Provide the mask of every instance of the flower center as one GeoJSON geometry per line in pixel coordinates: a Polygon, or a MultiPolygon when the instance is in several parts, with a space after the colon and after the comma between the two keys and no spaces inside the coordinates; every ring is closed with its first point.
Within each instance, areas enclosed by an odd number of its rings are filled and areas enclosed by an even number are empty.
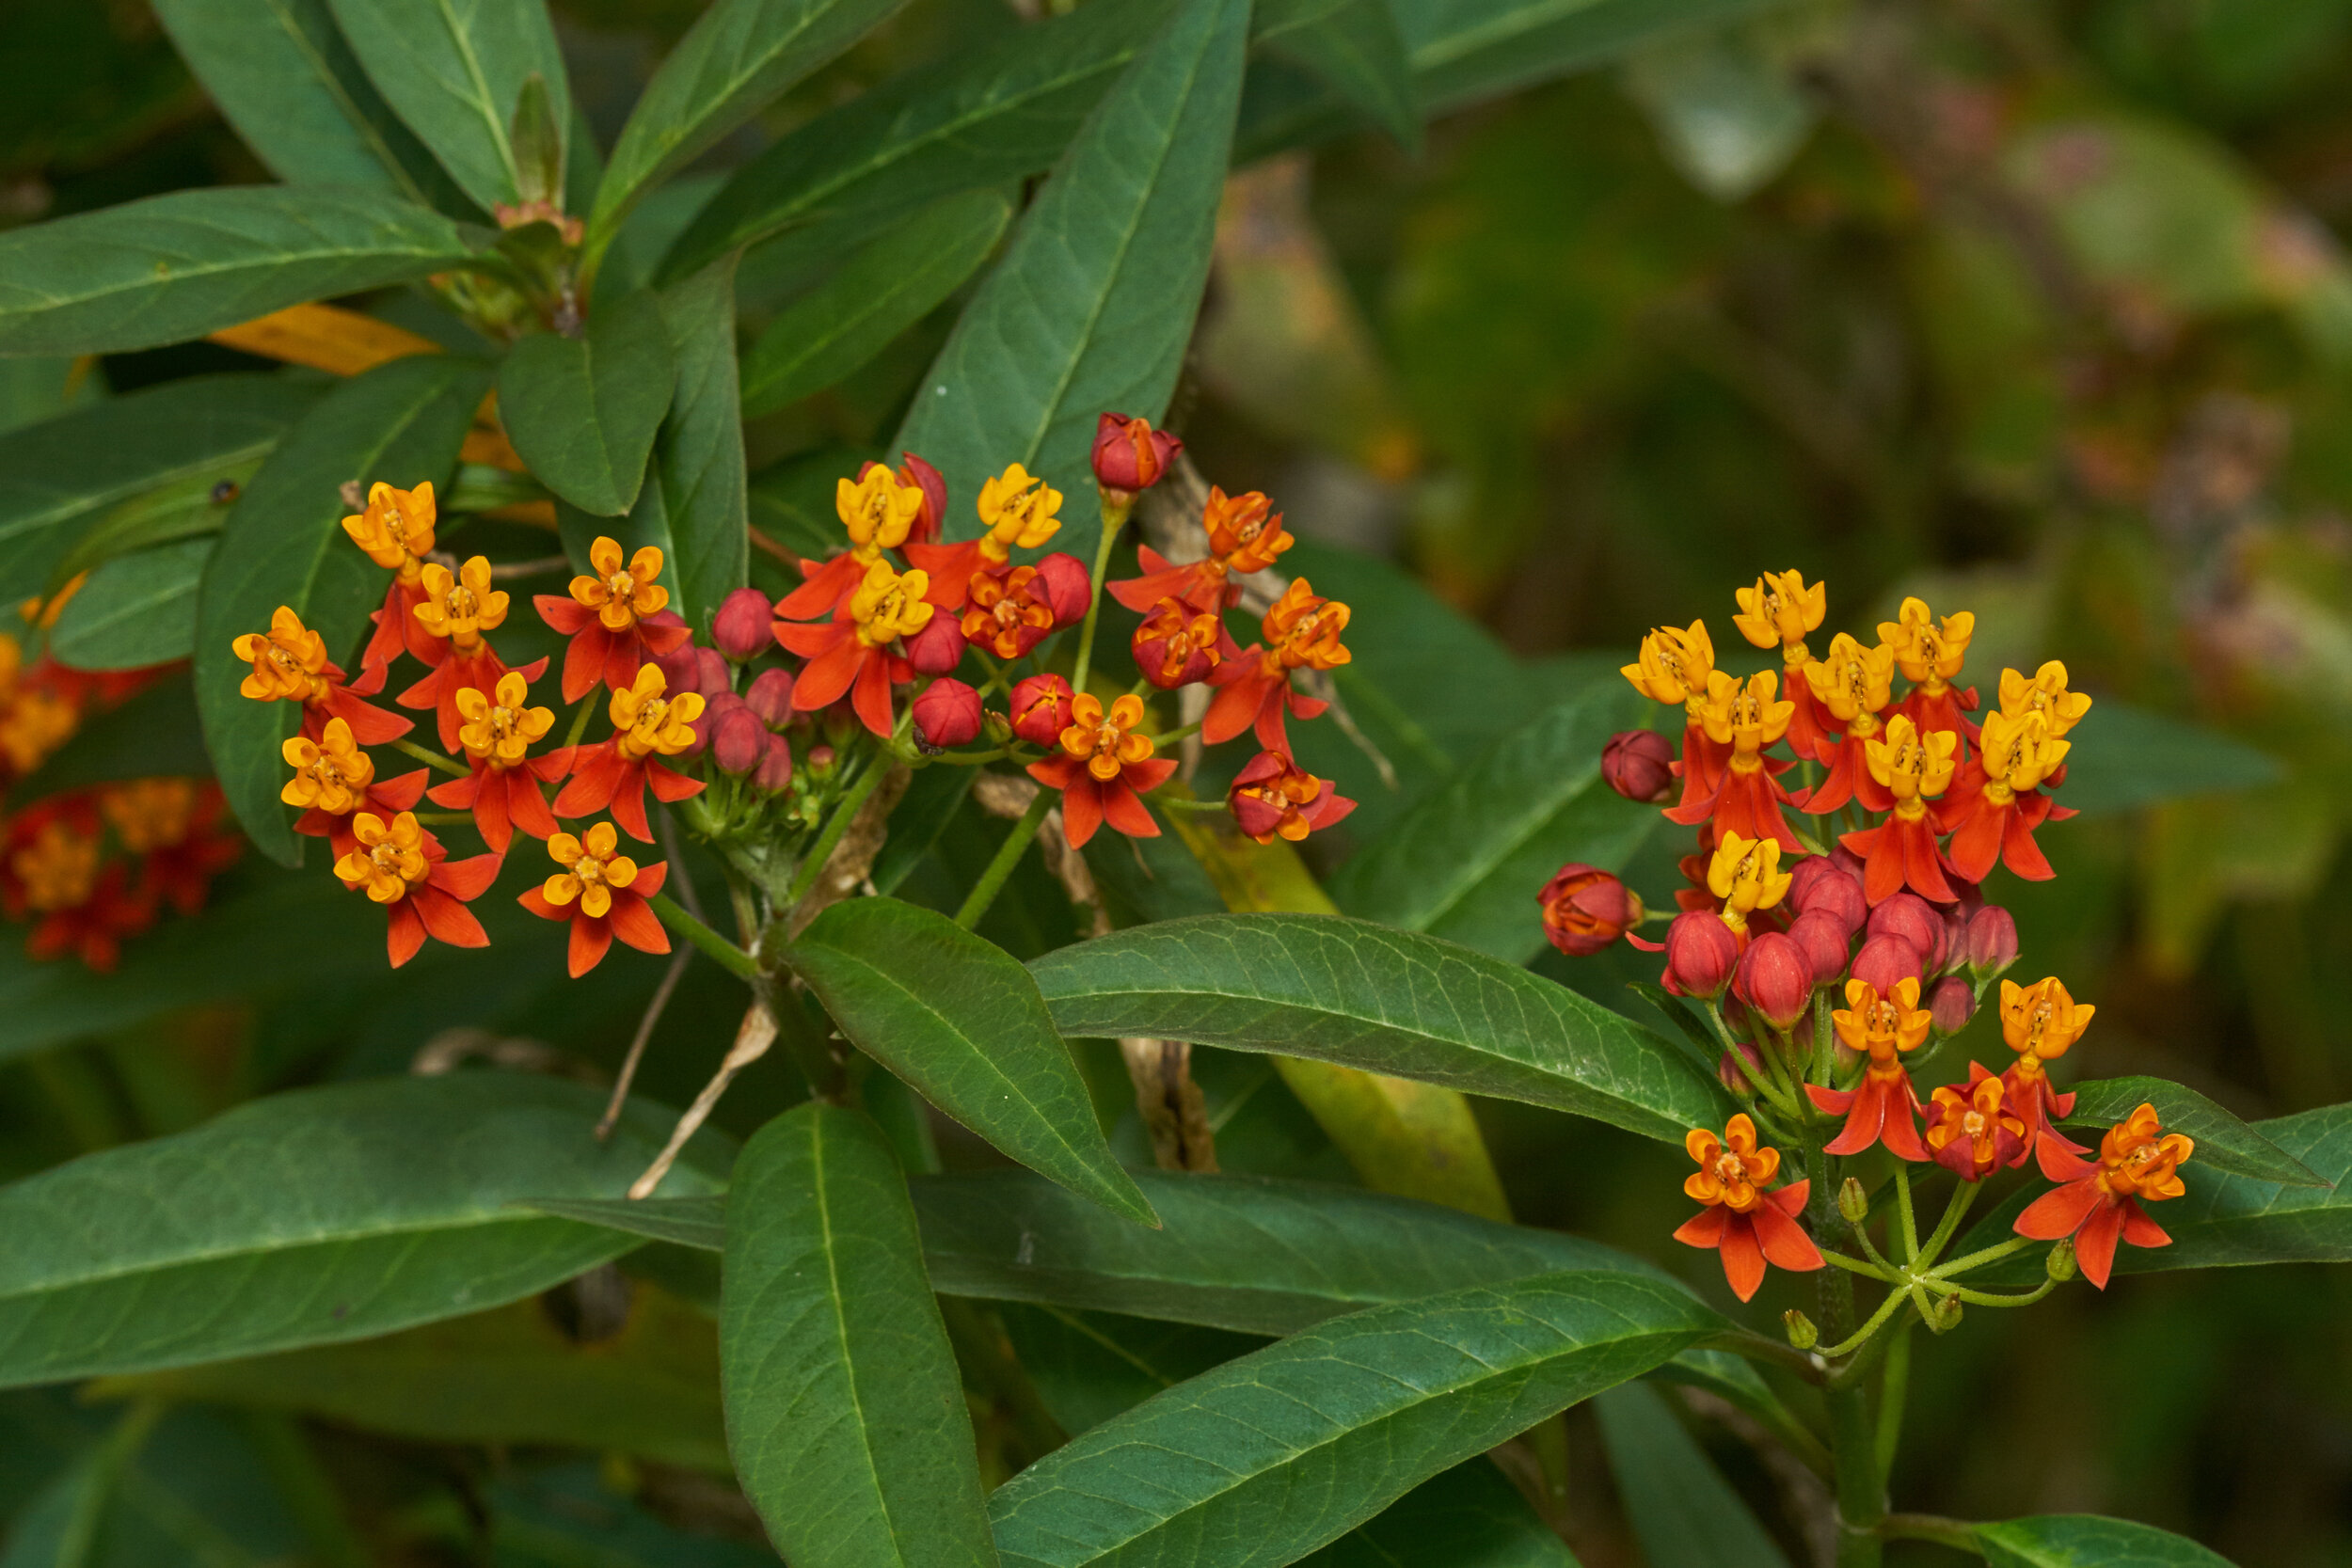
{"type": "Polygon", "coordinates": [[[586,886],[597,886],[605,881],[604,863],[601,860],[592,857],[584,857],[572,863],[572,874],[586,886]]]}
{"type": "Polygon", "coordinates": [[[626,604],[632,598],[636,586],[632,575],[625,570],[612,574],[607,580],[606,585],[608,592],[615,602],[626,604]]]}

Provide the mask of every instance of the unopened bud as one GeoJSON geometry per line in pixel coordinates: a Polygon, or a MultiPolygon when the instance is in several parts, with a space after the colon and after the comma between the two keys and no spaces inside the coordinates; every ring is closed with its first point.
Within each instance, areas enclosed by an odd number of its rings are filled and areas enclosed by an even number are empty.
{"type": "Polygon", "coordinates": [[[980,731],[983,711],[977,692],[970,685],[946,676],[931,682],[912,705],[914,729],[927,749],[938,750],[968,744],[980,731]]]}
{"type": "Polygon", "coordinates": [[[1613,792],[1629,800],[1648,803],[1660,803],[1670,798],[1675,784],[1672,750],[1666,738],[1650,730],[1632,730],[1613,735],[1604,747],[1601,765],[1602,777],[1613,792]]]}
{"type": "Polygon", "coordinates": [[[2012,915],[2004,908],[1988,904],[1977,911],[1968,923],[1965,941],[1966,960],[1979,980],[1995,977],[2014,963],[2018,954],[2018,935],[2012,915]]]}
{"type": "Polygon", "coordinates": [[[967,641],[956,617],[944,613],[935,613],[914,636],[903,639],[905,656],[910,666],[919,673],[944,675],[956,669],[965,654],[967,641]]]}
{"type": "Polygon", "coordinates": [[[1819,1341],[1819,1329],[1802,1310],[1791,1308],[1784,1313],[1783,1318],[1787,1337],[1791,1346],[1800,1351],[1810,1351],[1819,1341]]]}
{"type": "Polygon", "coordinates": [[[989,708],[983,713],[984,731],[991,742],[1001,745],[1009,741],[1013,734],[1009,719],[1004,712],[989,708]]]}
{"type": "Polygon", "coordinates": [[[747,661],[774,645],[772,632],[772,608],[767,596],[755,588],[746,587],[732,592],[722,603],[713,620],[712,640],[720,654],[738,662],[747,661]]]}
{"type": "Polygon", "coordinates": [[[1957,1034],[1973,1016],[1977,1004],[1974,987],[1958,975],[1949,975],[1935,983],[1928,994],[1932,1028],[1940,1035],[1957,1034]]]}
{"type": "Polygon", "coordinates": [[[2061,1283],[2072,1280],[2077,1272],[2074,1240],[2071,1236],[2059,1240],[2045,1257],[2045,1272],[2050,1279],[2061,1283]]]}
{"type": "Polygon", "coordinates": [[[1662,981],[1665,990],[1677,995],[1705,999],[1720,996],[1729,980],[1740,953],[1739,941],[1712,909],[1686,911],[1669,926],[1665,942],[1667,960],[1662,981]]]}
{"type": "Polygon", "coordinates": [[[1153,429],[1148,420],[1113,412],[1101,413],[1090,456],[1097,485],[1105,491],[1131,494],[1156,484],[1184,443],[1179,438],[1153,429]]]}
{"type": "Polygon", "coordinates": [[[792,717],[791,700],[794,684],[793,676],[782,668],[772,668],[763,672],[755,678],[743,695],[746,704],[767,727],[772,730],[782,728],[792,717]]]}
{"type": "Polygon", "coordinates": [[[1941,914],[1924,899],[1909,892],[1898,892],[1870,910],[1866,926],[1867,940],[1893,934],[1908,942],[1919,955],[1922,975],[1935,974],[1945,966],[1946,930],[1941,914]]]}
{"type": "Polygon", "coordinates": [[[810,750],[806,760],[808,768],[813,772],[822,774],[831,770],[836,759],[834,747],[820,742],[810,750]]]}
{"type": "Polygon", "coordinates": [[[1871,937],[1864,942],[1851,966],[1851,977],[1869,983],[1881,997],[1891,994],[1902,979],[1922,979],[1922,958],[1916,947],[1905,937],[1889,933],[1871,937]]]}
{"type": "Polygon", "coordinates": [[[1605,950],[1629,927],[1638,925],[1644,914],[1642,903],[1614,875],[1578,862],[1563,866],[1538,894],[1545,933],[1553,945],[1565,955],[1588,955],[1605,950]]]}
{"type": "Polygon", "coordinates": [[[1057,551],[1037,561],[1031,594],[1043,600],[1053,612],[1055,627],[1066,627],[1081,624],[1094,594],[1089,568],[1073,555],[1057,551]]]}
{"type": "Polygon", "coordinates": [[[765,751],[752,778],[753,786],[769,793],[779,793],[789,786],[793,774],[793,760],[789,743],[783,735],[771,733],[766,737],[765,751]]]}
{"type": "Polygon", "coordinates": [[[1753,1011],[1782,1031],[1789,1030],[1809,1007],[1815,976],[1804,947],[1785,933],[1768,932],[1755,937],[1738,960],[1734,981],[1735,994],[1753,1011]]]}
{"type": "Polygon", "coordinates": [[[1931,1331],[1938,1335],[1946,1334],[1960,1324],[1963,1317],[1963,1303],[1957,1295],[1947,1295],[1935,1302],[1928,1314],[1927,1323],[1931,1331]]]}
{"type": "Polygon", "coordinates": [[[1750,1099],[1757,1092],[1756,1085],[1767,1077],[1762,1059],[1753,1043],[1741,1042],[1721,1055],[1718,1067],[1718,1077],[1732,1093],[1750,1099]]]}
{"type": "Polygon", "coordinates": [[[936,541],[941,533],[946,508],[946,490],[944,478],[936,467],[913,452],[902,452],[902,464],[897,475],[902,484],[914,484],[923,492],[924,501],[909,534],[910,542],[927,544],[936,541]]]}
{"type": "Polygon", "coordinates": [[[769,734],[750,706],[739,701],[725,708],[711,728],[709,746],[712,760],[722,771],[738,778],[752,772],[763,762],[769,734]]]}
{"type": "Polygon", "coordinates": [[[1869,1212],[1867,1192],[1856,1178],[1849,1176],[1843,1180],[1836,1196],[1836,1205],[1840,1214],[1850,1225],[1858,1226],[1866,1222],[1869,1212]]]}

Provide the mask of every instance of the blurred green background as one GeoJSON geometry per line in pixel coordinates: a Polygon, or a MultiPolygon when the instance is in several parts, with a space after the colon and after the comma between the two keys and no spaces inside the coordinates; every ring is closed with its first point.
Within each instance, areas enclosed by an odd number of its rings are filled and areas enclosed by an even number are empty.
{"type": "MultiPolygon", "coordinates": [[[[1790,565],[1830,580],[1831,626],[1866,633],[1907,592],[1979,615],[1972,676],[2061,657],[2080,688],[2226,731],[2279,760],[2272,784],[2102,814],[2043,835],[2060,879],[1994,888],[2020,914],[2026,977],[2057,972],[2101,1014],[2076,1055],[2080,1074],[2162,1073],[2255,1118],[2352,1098],[2352,277],[2337,230],[2352,220],[2352,0],[1946,0],[1940,4],[1785,5],[1438,123],[1419,158],[1370,135],[1246,167],[1232,179],[1207,311],[1172,419],[1209,479],[1270,491],[1299,535],[1392,558],[1521,656],[1629,650],[1647,626],[1702,615],[1727,643],[1733,586],[1790,565]]],[[[1977,1313],[1947,1339],[1919,1346],[1897,1506],[1966,1516],[2111,1511],[2190,1533],[2247,1565],[2352,1564],[2352,1276],[2314,1268],[2127,1278],[2105,1298],[2073,1289],[2028,1314],[1977,1313]]],[[[450,988],[423,962],[402,983],[294,995],[264,1019],[208,1010],[0,1065],[4,1173],[203,1117],[227,1100],[309,1075],[396,1069],[436,1027],[477,1022],[612,1061],[659,966],[614,963],[548,1011],[543,989],[450,988]]],[[[506,1471],[500,1457],[323,1437],[358,1526],[236,1503],[241,1476],[317,1502],[327,1477],[278,1416],[182,1407],[146,1451],[158,1530],[208,1563],[439,1561],[492,1519],[501,1562],[602,1562],[548,1544],[660,1528],[582,1471],[506,1471]]],[[[0,2],[0,224],[90,209],[167,188],[265,178],[188,78],[141,0],[0,2]]],[[[1518,1107],[1481,1106],[1521,1219],[1589,1230],[1663,1259],[1678,1211],[1679,1153],[1518,1107]]],[[[753,461],[787,481],[886,437],[953,305],[846,386],[753,426],[753,461]]],[[[606,138],[694,0],[556,0],[578,95],[606,138]]],[[[725,150],[722,163],[868,80],[1013,23],[1002,0],[919,4],[725,150]]],[[[40,1393],[0,1399],[0,1517],[56,1504],[51,1475],[113,1416],[40,1393]]],[[[246,361],[205,344],[77,366],[0,360],[0,421],[22,422],[79,396],[246,361]]],[[[1201,1069],[1214,1104],[1258,1097],[1226,1141],[1228,1168],[1331,1166],[1281,1089],[1201,1069]]],[[[741,1562],[739,1501],[686,1465],[628,1478],[647,1509],[698,1525],[693,1562],[741,1562]]],[[[1635,1561],[1587,1416],[1572,1425],[1574,1544],[1594,1568],[1635,1561]]],[[[1709,1449],[1797,1549],[1767,1469],[1711,1428],[1709,1449]]],[[[706,1042],[725,1029],[726,997],[687,990],[658,1039],[706,1042]]],[[[655,1050],[650,1091],[690,1094],[707,1052],[655,1050]]],[[[749,1127],[786,1090],[748,1084],[725,1118],[749,1127]]],[[[1670,887],[1662,838],[1635,880],[1657,899],[1670,887]]],[[[128,1539],[106,1560],[164,1560],[128,1539]]]]}

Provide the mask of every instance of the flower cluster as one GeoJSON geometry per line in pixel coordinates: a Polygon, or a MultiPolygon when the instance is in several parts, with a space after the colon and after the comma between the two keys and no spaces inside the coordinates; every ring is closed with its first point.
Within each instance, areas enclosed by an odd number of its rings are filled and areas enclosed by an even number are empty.
{"type": "MultiPolygon", "coordinates": [[[[1623,674],[1643,695],[1684,710],[1680,747],[1645,729],[1613,736],[1602,754],[1602,774],[1614,790],[1698,832],[1662,942],[1642,939],[1645,906],[1613,876],[1584,864],[1565,866],[1539,894],[1546,934],[1564,953],[1596,953],[1618,938],[1665,956],[1662,988],[1703,1007],[1725,1045],[1717,1069],[1724,1084],[1781,1137],[1830,1159],[1881,1148],[1899,1162],[1938,1164],[1969,1188],[1998,1170],[2030,1165],[2056,1186],[2016,1222],[2021,1238],[2074,1237],[2083,1275],[2104,1288],[2118,1239],[2156,1246],[2167,1238],[2137,1206],[2182,1191],[2173,1170],[2191,1151],[2187,1138],[2163,1134],[2150,1107],[2108,1133],[2097,1158],[2058,1130],[2075,1100],[2053,1086],[2046,1069],[2082,1037],[2094,1013],[2054,976],[2026,986],[2003,977],[2018,954],[2014,920],[1979,891],[1997,865],[2033,880],[2053,875],[2034,833],[2070,814],[2056,802],[2073,731],[2092,705],[2054,660],[2030,676],[2003,671],[1994,709],[1958,683],[1974,626],[1967,611],[1937,618],[1920,599],[1907,599],[1870,646],[1841,631],[1818,658],[1807,645],[1825,619],[1826,592],[1792,572],[1768,574],[1739,593],[1734,624],[1751,644],[1780,651],[1782,669],[1741,677],[1719,670],[1705,623],[1652,631],[1623,674]],[[1918,1094],[1912,1064],[1966,1025],[1996,979],[2001,1037],[2014,1059],[1999,1073],[1970,1061],[1965,1080],[1918,1094]]],[[[1800,1227],[1807,1183],[1765,1191],[1781,1162],[1744,1113],[1722,1135],[1693,1131],[1690,1149],[1703,1169],[1686,1187],[1708,1211],[1677,1234],[1687,1243],[1722,1248],[1726,1274],[1743,1300],[1758,1286],[1766,1261],[1805,1270],[1823,1261],[1800,1227]]]]}

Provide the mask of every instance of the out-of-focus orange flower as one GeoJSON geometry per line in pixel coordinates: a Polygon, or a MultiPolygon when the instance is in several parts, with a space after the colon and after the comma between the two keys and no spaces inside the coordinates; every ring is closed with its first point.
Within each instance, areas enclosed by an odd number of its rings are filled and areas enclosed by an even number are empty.
{"type": "Polygon", "coordinates": [[[213,781],[176,777],[133,780],[101,791],[99,808],[124,850],[140,857],[139,889],[150,902],[167,902],[183,915],[194,915],[203,908],[213,878],[238,860],[244,844],[235,833],[218,829],[226,800],[213,781]]]}
{"type": "Polygon", "coordinates": [[[2170,1237],[2142,1211],[2139,1204],[2179,1197],[2186,1191],[2177,1168],[2192,1157],[2195,1142],[2184,1134],[2164,1132],[2153,1104],[2144,1103],[2104,1135],[2096,1166],[2078,1164],[2063,1184],[2031,1203],[2015,1220],[2016,1233],[2041,1241],[2074,1237],[2076,1259],[2085,1277],[2103,1291],[2106,1286],[2120,1240],[2146,1248],[2169,1244],[2170,1237]]]}
{"type": "Polygon", "coordinates": [[[1721,1138],[1704,1128],[1688,1132],[1685,1148],[1700,1168],[1684,1181],[1685,1194],[1708,1207],[1674,1232],[1675,1239],[1694,1247],[1718,1249],[1729,1287],[1741,1301],[1750,1301],[1762,1283],[1768,1262],[1794,1272],[1813,1272],[1824,1266],[1823,1257],[1798,1221],[1809,1195],[1809,1180],[1801,1180],[1775,1190],[1766,1190],[1782,1164],[1777,1149],[1758,1146],[1754,1122],[1744,1112],[1732,1116],[1721,1138]]]}

